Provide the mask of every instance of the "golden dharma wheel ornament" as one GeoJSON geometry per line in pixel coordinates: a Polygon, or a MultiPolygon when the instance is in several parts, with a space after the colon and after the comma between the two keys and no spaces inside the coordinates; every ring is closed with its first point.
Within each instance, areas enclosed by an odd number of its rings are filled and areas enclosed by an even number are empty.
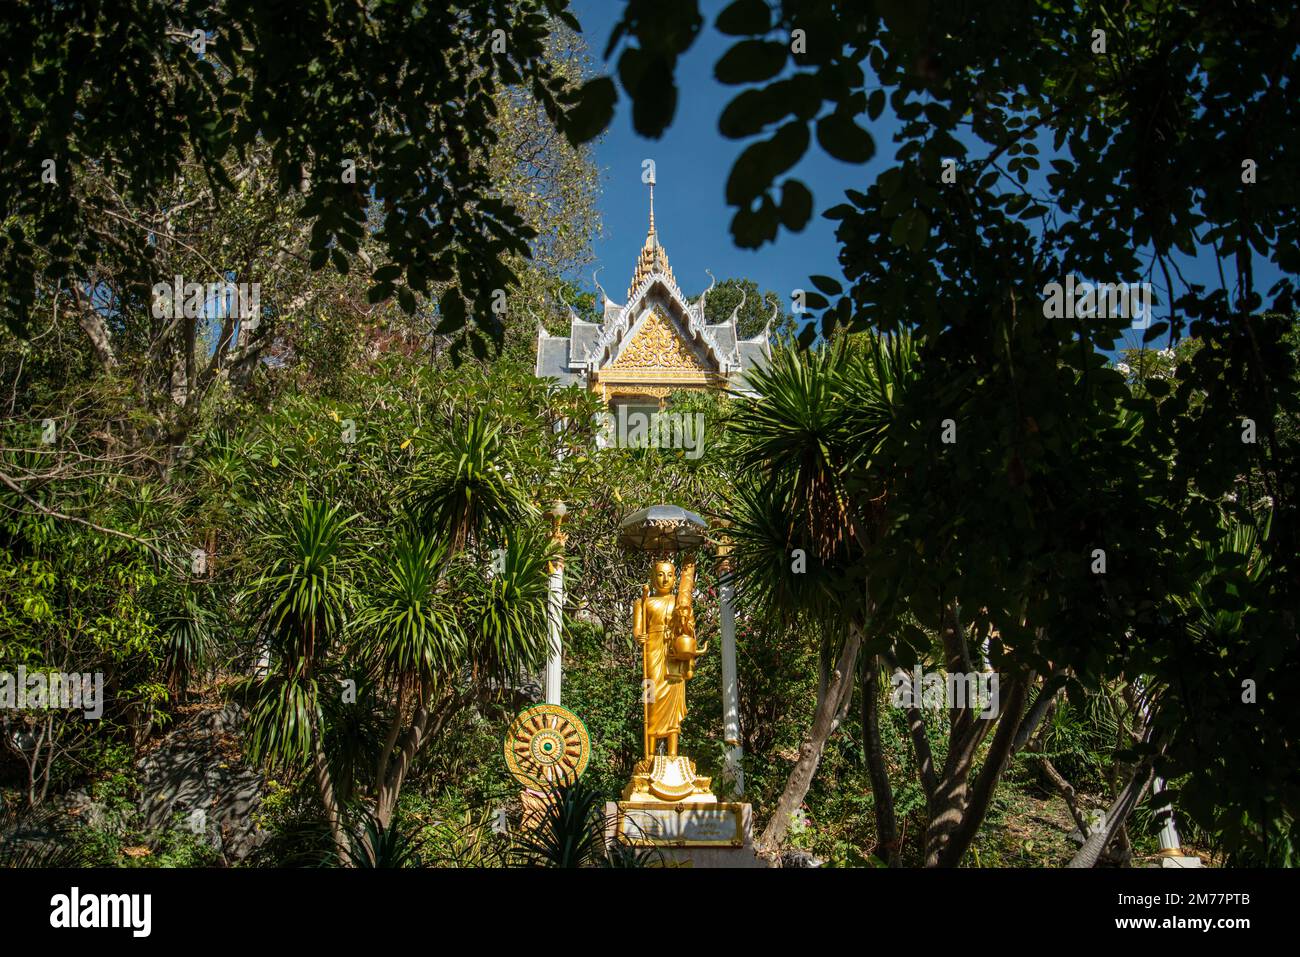
{"type": "Polygon", "coordinates": [[[558,705],[543,704],[525,709],[514,719],[505,737],[504,752],[508,770],[526,788],[544,788],[555,784],[575,781],[585,770],[590,758],[590,738],[584,724],[576,714],[558,705]]]}

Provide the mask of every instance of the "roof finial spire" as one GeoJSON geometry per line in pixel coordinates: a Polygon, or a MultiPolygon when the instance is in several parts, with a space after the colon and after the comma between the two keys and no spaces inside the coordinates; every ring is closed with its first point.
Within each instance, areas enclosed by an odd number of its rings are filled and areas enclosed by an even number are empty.
{"type": "Polygon", "coordinates": [[[648,238],[653,239],[657,242],[655,227],[654,212],[654,189],[655,181],[653,171],[651,171],[648,181],[649,187],[649,231],[648,238]]]}
{"type": "Polygon", "coordinates": [[[655,174],[653,166],[645,166],[642,179],[650,188],[649,227],[647,236],[640,253],[628,293],[629,302],[634,293],[651,273],[658,272],[672,279],[672,274],[664,248],[658,240],[654,218],[653,193],[655,182],[655,174]]]}

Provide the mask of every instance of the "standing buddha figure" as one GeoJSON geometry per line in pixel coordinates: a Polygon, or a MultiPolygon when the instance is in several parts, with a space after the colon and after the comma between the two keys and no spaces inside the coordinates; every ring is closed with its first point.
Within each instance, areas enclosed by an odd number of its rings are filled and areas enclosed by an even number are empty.
{"type": "Polygon", "coordinates": [[[708,650],[697,646],[692,603],[695,577],[694,560],[685,561],[679,582],[672,561],[660,560],[653,565],[649,583],[643,586],[643,596],[633,604],[633,634],[643,651],[643,695],[645,708],[644,757],[652,761],[662,741],[668,758],[678,758],[678,738],[686,711],[686,682],[694,675],[696,658],[708,650]]]}

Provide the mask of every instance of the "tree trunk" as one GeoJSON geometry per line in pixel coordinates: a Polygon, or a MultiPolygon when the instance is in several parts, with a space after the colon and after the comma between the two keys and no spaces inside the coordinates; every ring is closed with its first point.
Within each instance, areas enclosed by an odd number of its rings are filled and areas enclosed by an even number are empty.
{"type": "Polygon", "coordinates": [[[865,754],[872,786],[878,838],[886,863],[891,867],[898,867],[901,849],[899,845],[893,793],[884,758],[879,726],[880,706],[880,690],[879,671],[881,664],[879,657],[863,655],[860,660],[862,700],[861,704],[865,754]]]}
{"type": "Polygon", "coordinates": [[[433,697],[436,690],[430,681],[422,680],[416,709],[395,753],[382,755],[378,766],[387,770],[382,776],[377,775],[376,818],[385,829],[389,826],[407,773],[420,750],[439,734],[451,719],[478,697],[478,689],[471,685],[460,693],[441,697],[435,712],[433,697]]]}
{"type": "Polygon", "coordinates": [[[959,827],[966,809],[968,794],[968,777],[973,754],[954,763],[951,774],[946,772],[940,780],[935,794],[929,803],[929,819],[926,832],[926,867],[941,867],[943,850],[959,827]]]}
{"type": "MultiPolygon", "coordinates": [[[[1083,845],[1066,866],[1070,868],[1089,868],[1094,867],[1105,850],[1125,825],[1129,816],[1141,799],[1154,777],[1154,755],[1148,755],[1140,761],[1128,783],[1115,800],[1106,815],[1104,826],[1087,836],[1083,845]]],[[[1163,745],[1158,749],[1163,752],[1163,745]]]]}
{"type": "Polygon", "coordinates": [[[791,771],[785,788],[758,843],[772,850],[777,849],[784,840],[793,813],[803,802],[819,764],[826,742],[837,727],[854,683],[854,669],[862,638],[861,629],[856,625],[850,625],[845,642],[834,669],[828,676],[823,694],[819,697],[812,726],[803,741],[794,767],[791,771]]]}
{"type": "MultiPolygon", "coordinates": [[[[967,803],[970,771],[979,746],[989,729],[988,722],[975,720],[971,708],[958,708],[951,702],[948,713],[948,754],[928,803],[928,821],[925,839],[925,867],[938,867],[942,851],[959,826],[967,803]]],[[[970,658],[965,648],[965,636],[954,604],[944,607],[940,638],[944,649],[945,665],[948,673],[961,673],[967,670],[965,662],[970,658]]]]}
{"type": "Polygon", "coordinates": [[[111,371],[116,367],[117,363],[109,331],[103,318],[85,298],[78,296],[80,308],[78,322],[90,342],[100,363],[106,371],[111,371]]]}
{"type": "Polygon", "coordinates": [[[1007,707],[1002,709],[993,741],[974,786],[968,793],[969,799],[963,808],[959,824],[939,851],[936,863],[940,866],[952,867],[957,865],[972,842],[984,820],[992,796],[1011,757],[1016,734],[1021,722],[1028,680],[1015,680],[1007,707]]]}
{"type": "Polygon", "coordinates": [[[403,737],[402,744],[395,757],[387,766],[387,774],[379,781],[375,814],[379,823],[387,830],[394,813],[407,770],[425,740],[429,717],[429,700],[422,695],[422,699],[413,717],[412,722],[403,737]]]}
{"type": "Polygon", "coordinates": [[[318,789],[323,805],[340,866],[346,866],[351,859],[351,850],[336,797],[331,776],[321,738],[319,728],[313,728],[313,748],[314,772],[318,789]]]}

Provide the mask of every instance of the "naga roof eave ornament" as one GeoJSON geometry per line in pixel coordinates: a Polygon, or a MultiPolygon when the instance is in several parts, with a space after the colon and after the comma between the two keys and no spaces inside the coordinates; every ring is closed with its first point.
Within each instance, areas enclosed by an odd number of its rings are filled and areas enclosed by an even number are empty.
{"type": "Polygon", "coordinates": [[[723,352],[716,339],[716,334],[701,319],[696,310],[688,301],[672,275],[655,270],[644,276],[612,323],[606,325],[586,357],[599,368],[613,359],[613,352],[629,332],[635,319],[640,319],[638,308],[648,296],[656,284],[661,285],[670,302],[675,305],[691,341],[704,347],[721,372],[728,372],[739,365],[737,353],[729,354],[723,352]]]}
{"type": "Polygon", "coordinates": [[[710,270],[706,269],[704,270],[710,279],[710,283],[707,289],[703,291],[697,301],[689,307],[695,312],[697,317],[702,323],[707,325],[705,306],[708,294],[713,290],[716,284],[716,279],[710,270]]]}

